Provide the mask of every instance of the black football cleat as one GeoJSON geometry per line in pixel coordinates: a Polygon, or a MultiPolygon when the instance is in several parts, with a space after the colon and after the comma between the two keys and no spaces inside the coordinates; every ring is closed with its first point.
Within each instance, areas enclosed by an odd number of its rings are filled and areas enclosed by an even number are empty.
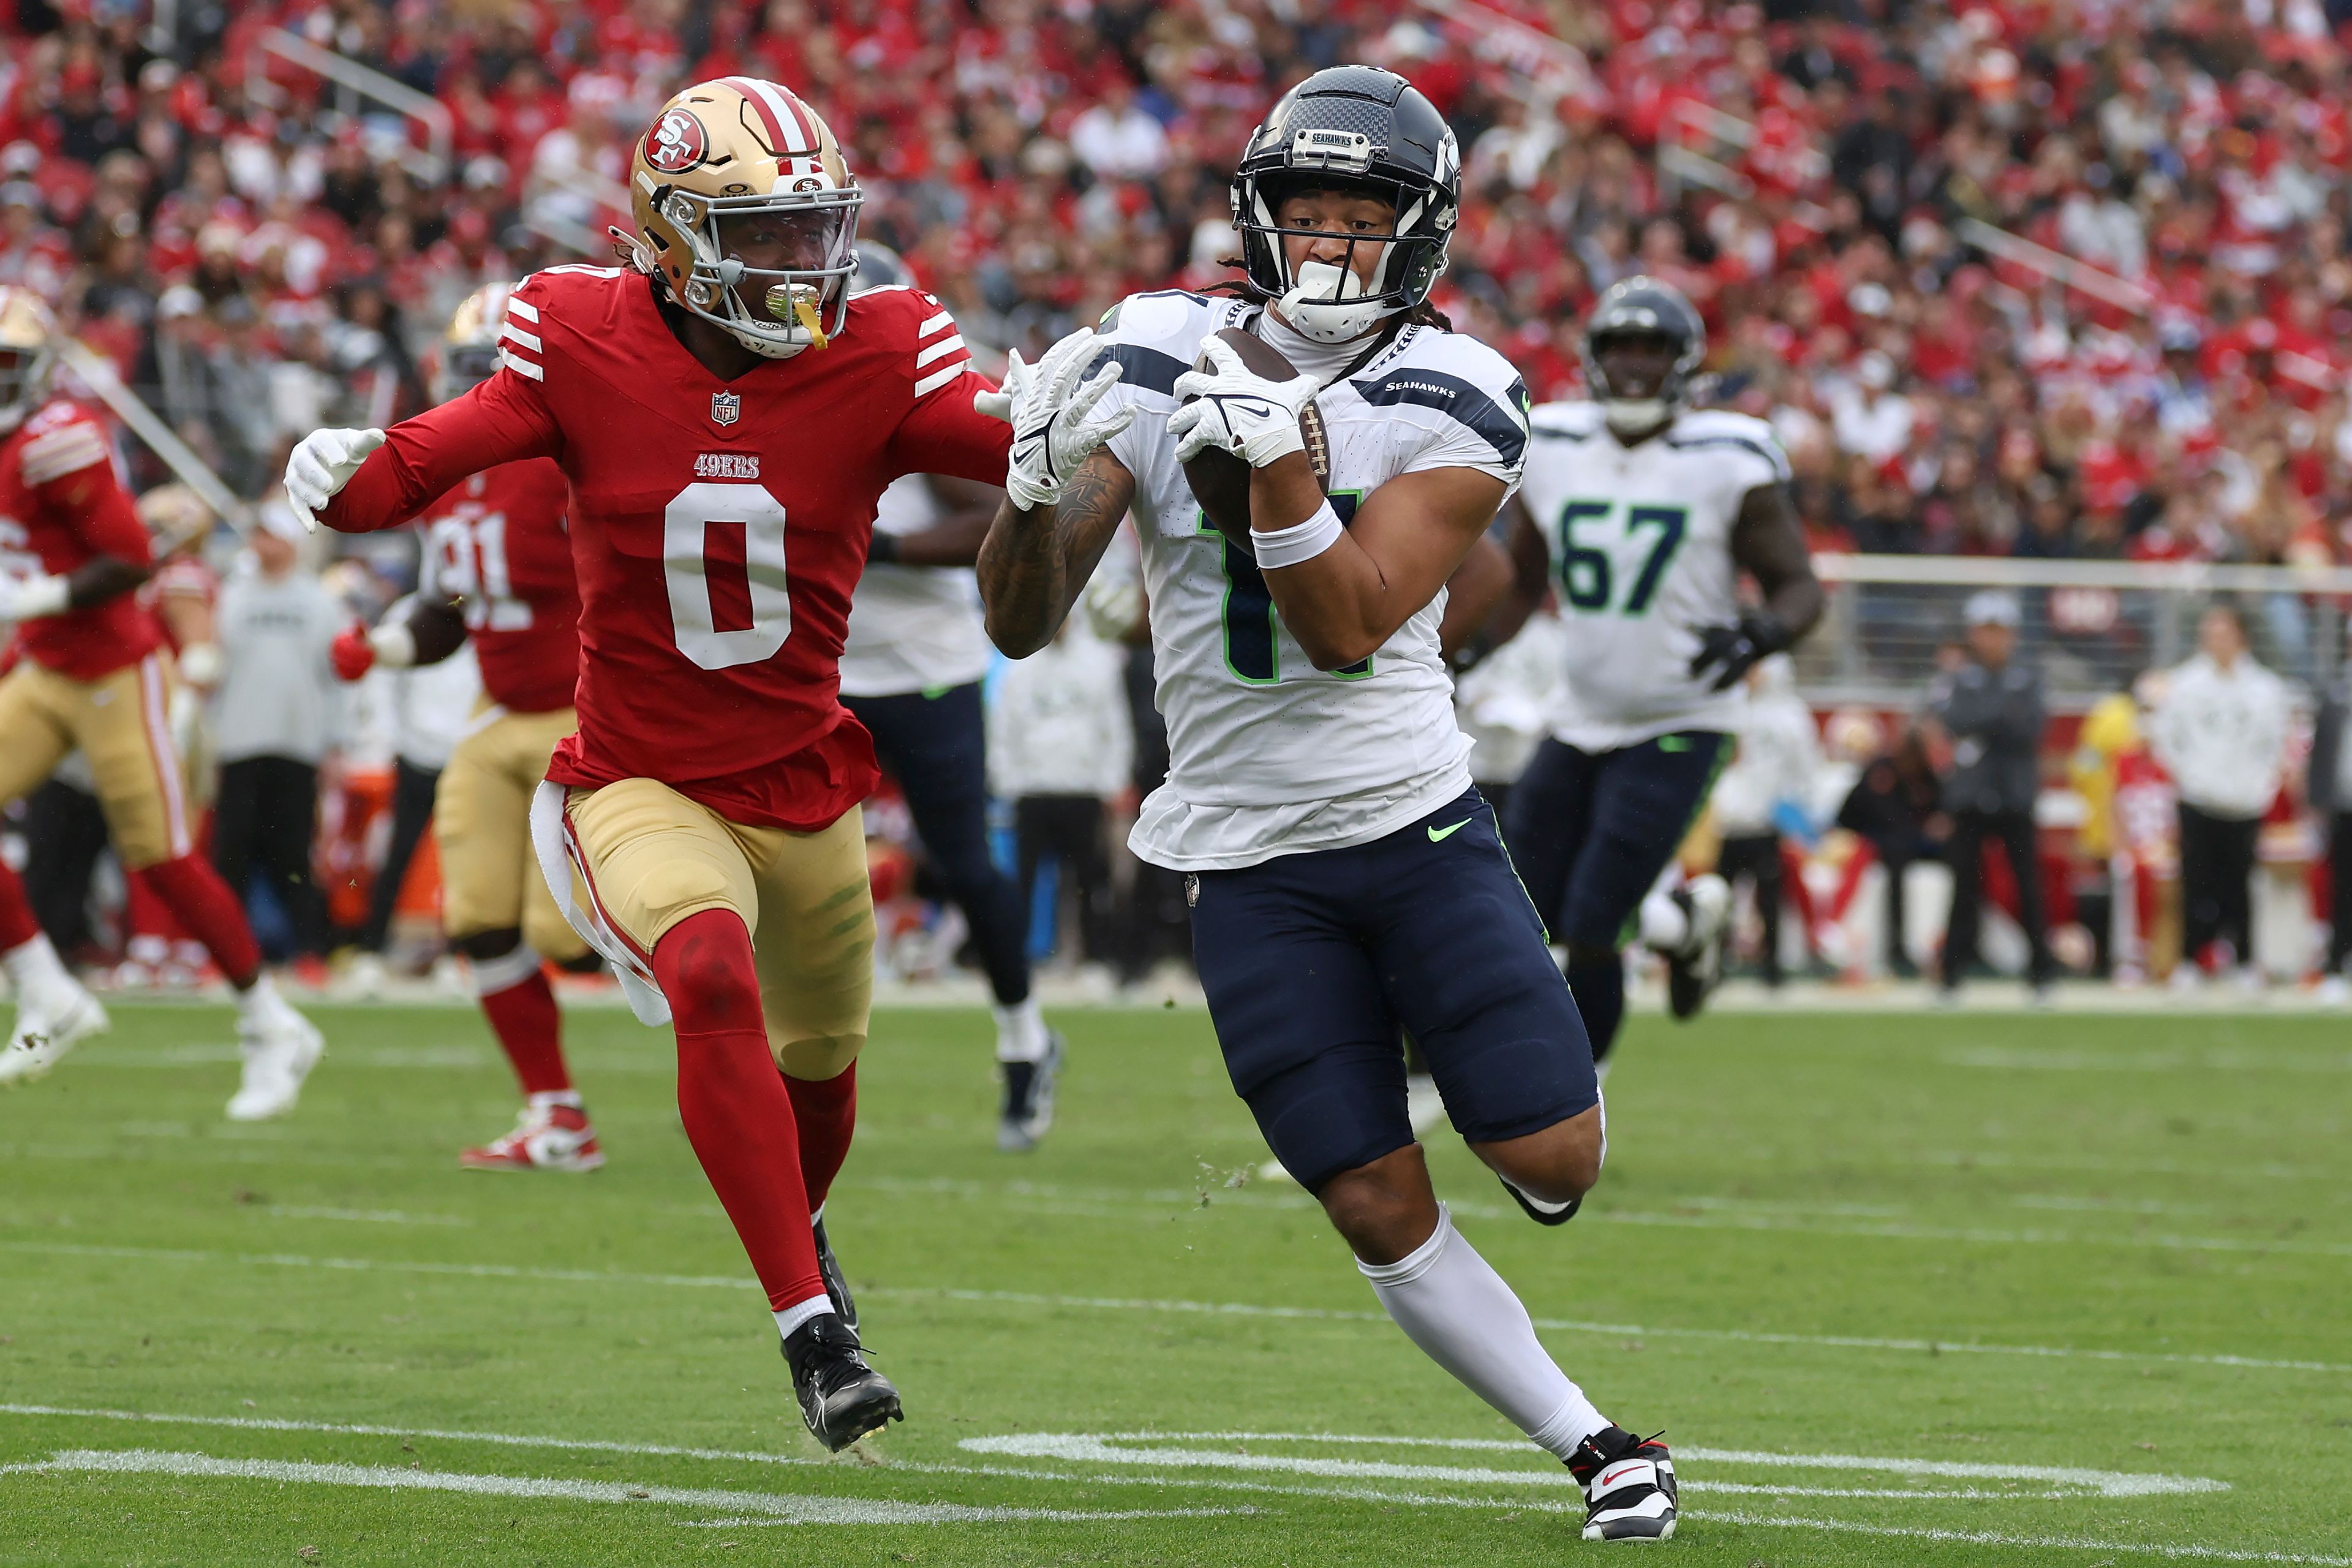
{"type": "Polygon", "coordinates": [[[1529,1218],[1545,1226],[1558,1226],[1565,1224],[1574,1217],[1580,1208],[1581,1197],[1561,1204],[1556,1204],[1535,1198],[1498,1175],[1498,1180],[1529,1218]]]}
{"type": "Polygon", "coordinates": [[[1034,1149],[1053,1122],[1058,1079],[1065,1057],[1065,1042],[1058,1031],[1049,1031],[1046,1054],[1034,1062],[1003,1062],[1003,1095],[997,1144],[1001,1152],[1025,1152],[1034,1149]]]}
{"type": "Polygon", "coordinates": [[[795,1392],[808,1430],[830,1450],[836,1452],[894,1420],[903,1420],[899,1394],[891,1383],[865,1362],[857,1332],[835,1314],[824,1313],[808,1321],[783,1340],[783,1352],[791,1367],[795,1392]]]}
{"type": "Polygon", "coordinates": [[[1729,932],[1730,889],[1719,878],[1708,874],[1674,889],[1668,897],[1684,911],[1690,935],[1684,947],[1666,954],[1669,1011],[1676,1020],[1686,1020],[1701,1011],[1708,995],[1721,980],[1725,942],[1729,932]]]}
{"type": "Polygon", "coordinates": [[[1667,1447],[1656,1437],[1643,1439],[1612,1425],[1582,1441],[1566,1462],[1588,1502],[1588,1517],[1581,1534],[1588,1541],[1661,1541],[1673,1538],[1675,1527],[1678,1490],[1667,1447]]]}
{"type": "Polygon", "coordinates": [[[822,1217],[813,1221],[813,1233],[822,1279],[828,1297],[835,1312],[853,1332],[858,1328],[858,1319],[856,1307],[844,1273],[833,1250],[822,1217]]]}

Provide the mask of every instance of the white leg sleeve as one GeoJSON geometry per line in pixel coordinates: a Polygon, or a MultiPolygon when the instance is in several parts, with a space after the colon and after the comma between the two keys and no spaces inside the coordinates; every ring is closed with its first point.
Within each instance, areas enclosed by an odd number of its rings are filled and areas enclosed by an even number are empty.
{"type": "Polygon", "coordinates": [[[1575,1384],[1559,1369],[1536,1338],[1529,1315],[1507,1283],[1453,1226],[1449,1212],[1440,1205],[1438,1226],[1428,1241],[1406,1258],[1391,1265],[1358,1264],[1393,1321],[1425,1353],[1548,1450],[1565,1459],[1580,1441],[1610,1425],[1575,1384]]]}

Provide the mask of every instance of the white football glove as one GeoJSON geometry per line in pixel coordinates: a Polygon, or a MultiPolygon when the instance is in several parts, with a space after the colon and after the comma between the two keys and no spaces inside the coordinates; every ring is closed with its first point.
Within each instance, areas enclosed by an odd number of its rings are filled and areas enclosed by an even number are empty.
{"type": "Polygon", "coordinates": [[[384,444],[385,433],[380,428],[362,429],[323,429],[315,431],[296,446],[289,457],[283,484],[289,504],[307,530],[317,531],[317,513],[324,509],[373,451],[384,444]]]}
{"type": "Polygon", "coordinates": [[[0,574],[0,623],[15,623],[58,615],[69,607],[69,583],[64,575],[36,574],[23,576],[0,574]]]}
{"type": "Polygon", "coordinates": [[[1305,449],[1298,421],[1300,412],[1322,388],[1317,377],[1304,373],[1282,382],[1270,381],[1251,371],[1232,346],[1212,336],[1203,346],[1213,369],[1190,371],[1176,380],[1173,390],[1178,399],[1193,398],[1172,415],[1167,429],[1179,439],[1174,454],[1181,464],[1213,447],[1233,452],[1255,468],[1265,467],[1284,457],[1305,449]]]}
{"type": "Polygon", "coordinates": [[[1080,329],[1055,343],[1034,367],[1024,363],[1016,351],[1011,355],[1002,390],[974,395],[975,411],[1007,421],[1014,426],[1006,489],[1017,506],[1029,510],[1053,503],[1064,483],[1092,451],[1127,428],[1135,416],[1132,407],[1122,407],[1097,420],[1092,417],[1095,409],[1124,371],[1114,362],[1089,376],[1087,373],[1102,348],[1092,329],[1080,329]]]}

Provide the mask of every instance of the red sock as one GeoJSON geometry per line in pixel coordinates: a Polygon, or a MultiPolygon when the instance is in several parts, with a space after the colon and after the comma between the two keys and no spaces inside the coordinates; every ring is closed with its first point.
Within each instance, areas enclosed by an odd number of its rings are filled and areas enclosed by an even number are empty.
{"type": "Polygon", "coordinates": [[[800,1160],[809,1206],[813,1215],[824,1204],[830,1186],[845,1162],[853,1137],[856,1117],[856,1062],[830,1080],[810,1080],[782,1076],[795,1116],[800,1144],[800,1160]]]}
{"type": "Polygon", "coordinates": [[[793,1104],[770,1052],[749,933],[731,910],[709,910],[687,918],[661,939],[652,953],[655,974],[671,1006],[678,1045],[678,1110],[691,1145],[741,1241],[774,1310],[782,1310],[824,1294],[814,1247],[793,1104]]]}
{"type": "Polygon", "coordinates": [[[0,952],[12,951],[39,936],[41,931],[35,919],[26,890],[18,875],[0,859],[0,952]]]}
{"type": "Polygon", "coordinates": [[[203,942],[226,978],[238,990],[249,988],[260,973],[260,954],[245,915],[234,894],[209,863],[191,855],[143,868],[138,873],[188,932],[203,942]]]}
{"type": "MultiPolygon", "coordinates": [[[[496,990],[484,991],[479,996],[480,1005],[507,1056],[526,1095],[568,1093],[573,1089],[562,1047],[560,1013],[548,978],[530,949],[516,950],[534,960],[526,973],[496,990]]],[[[483,966],[477,966],[477,978],[480,979],[483,966]]]]}

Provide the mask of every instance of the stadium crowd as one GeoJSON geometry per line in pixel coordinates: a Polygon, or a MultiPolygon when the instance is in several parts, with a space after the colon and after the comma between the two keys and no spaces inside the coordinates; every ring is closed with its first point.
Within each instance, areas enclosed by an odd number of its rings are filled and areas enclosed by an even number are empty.
{"type": "MultiPolygon", "coordinates": [[[[295,437],[322,425],[383,426],[425,402],[430,346],[454,305],[480,284],[606,253],[632,140],[681,83],[740,69],[788,82],[825,110],[868,195],[862,232],[899,250],[977,347],[1032,353],[1132,289],[1227,277],[1226,155],[1284,83],[1335,60],[1367,59],[1408,74],[1452,120],[1466,161],[1461,229],[1436,304],[1515,361],[1538,401],[1578,393],[1578,321],[1601,289],[1637,270],[1678,283],[1708,318],[1717,401],[1769,419],[1784,437],[1816,544],[1874,552],[2318,563],[2352,560],[2352,416],[2343,386],[2352,348],[2352,5],[2343,0],[1447,0],[1411,13],[1361,0],[469,0],[179,5],[167,37],[135,7],[16,0],[0,65],[0,281],[28,284],[246,498],[264,496],[295,437]],[[453,128],[439,166],[422,125],[258,48],[279,27],[438,100],[453,128]]],[[[1162,956],[1181,910],[1112,921],[1106,898],[1164,904],[1166,890],[1088,864],[1077,927],[1124,970],[1162,956]]],[[[409,560],[384,556],[330,582],[369,609],[408,585],[409,560]]],[[[1136,780],[1156,765],[1149,701],[1133,703],[1136,780]]],[[[143,448],[124,445],[146,488],[166,477],[143,448]]],[[[383,938],[386,908],[334,914],[383,938]]]]}
{"type": "Polygon", "coordinates": [[[776,0],[763,8],[666,0],[180,6],[181,36],[161,53],[134,9],[18,2],[0,87],[0,279],[39,286],[243,486],[257,491],[288,435],[324,422],[381,423],[421,399],[416,357],[449,309],[477,283],[602,249],[629,144],[653,108],[682,82],[740,68],[789,81],[827,110],[869,195],[865,232],[902,251],[977,342],[1033,350],[1133,289],[1216,279],[1232,247],[1220,162],[1282,83],[1339,58],[1367,58],[1405,71],[1453,119],[1467,161],[1462,229],[1440,304],[1520,363],[1538,401],[1579,385],[1574,324],[1598,289],[1638,268],[1680,283],[1717,329],[1718,396],[1781,427],[1822,541],[1877,552],[2314,563],[2340,559],[2352,441],[2340,381],[2352,322],[2352,134],[2341,0],[2009,0],[2005,4],[1518,0],[1408,14],[1355,0],[1171,4],[776,0]],[[439,100],[455,125],[446,169],[422,167],[416,127],[278,59],[252,77],[257,36],[280,26],[439,100]],[[1972,247],[1981,222],[2095,268],[2110,279],[2095,297],[1972,247]],[[1706,156],[1698,180],[1661,178],[1662,144],[1706,156]]]}

